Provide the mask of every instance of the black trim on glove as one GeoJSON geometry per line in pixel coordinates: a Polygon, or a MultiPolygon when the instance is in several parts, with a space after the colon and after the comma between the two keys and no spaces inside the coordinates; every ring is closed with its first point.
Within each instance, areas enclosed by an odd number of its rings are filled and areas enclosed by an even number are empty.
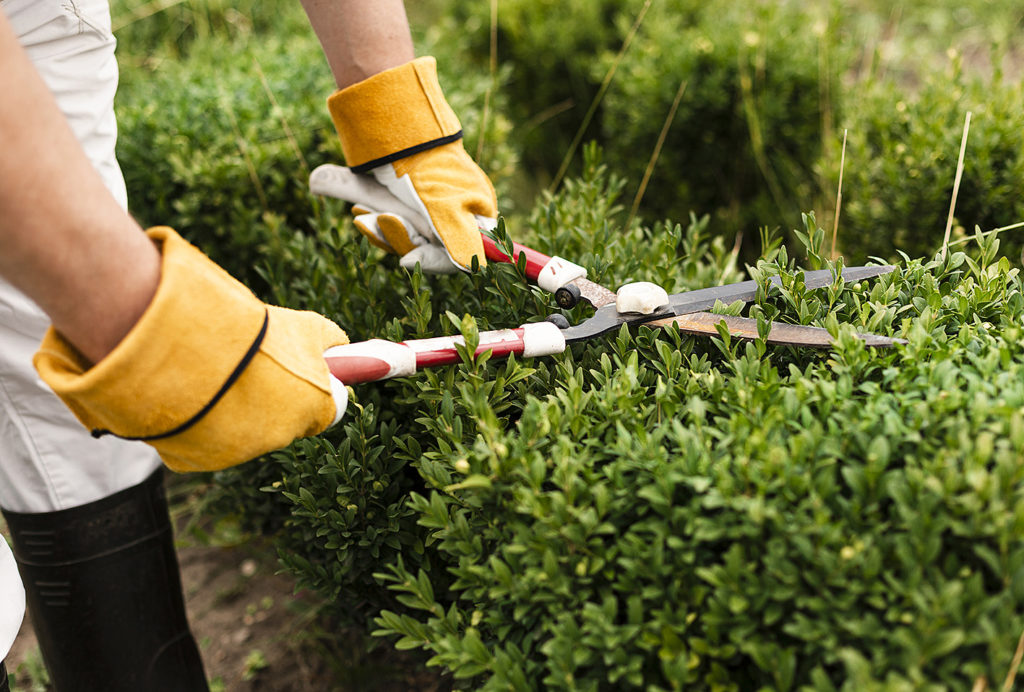
{"type": "Polygon", "coordinates": [[[460,140],[464,136],[461,130],[454,134],[443,137],[419,144],[359,165],[350,167],[351,171],[358,174],[364,174],[373,169],[428,150],[460,140]]]}

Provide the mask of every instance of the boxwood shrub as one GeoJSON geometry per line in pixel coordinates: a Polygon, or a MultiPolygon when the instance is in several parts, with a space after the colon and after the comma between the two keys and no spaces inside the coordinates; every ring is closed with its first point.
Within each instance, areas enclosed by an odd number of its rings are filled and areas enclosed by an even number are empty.
{"type": "Polygon", "coordinates": [[[692,208],[713,214],[715,229],[724,234],[746,233],[748,257],[757,255],[756,229],[765,225],[787,231],[802,210],[816,208],[820,193],[812,166],[822,154],[822,142],[842,108],[837,82],[847,49],[841,44],[832,48],[831,62],[820,54],[833,38],[828,20],[807,4],[786,2],[727,4],[674,2],[655,4],[636,44],[625,56],[605,101],[602,136],[610,159],[623,162],[621,172],[635,181],[641,180],[681,82],[686,86],[643,199],[648,217],[683,218],[692,208]]]}
{"type": "MultiPolygon", "coordinates": [[[[668,331],[626,330],[552,358],[497,363],[481,358],[407,379],[357,388],[346,422],[338,429],[217,477],[221,491],[255,522],[273,528],[281,559],[302,586],[318,589],[346,618],[369,619],[400,648],[421,648],[465,686],[484,689],[957,689],[1006,676],[1024,621],[1019,605],[1024,593],[1024,468],[1024,340],[1020,278],[989,237],[970,253],[902,262],[895,273],[869,282],[806,292],[797,267],[820,263],[824,233],[808,218],[809,254],[798,261],[779,248],[752,270],[756,276],[781,273],[784,287],[765,292],[752,310],[756,317],[828,326],[838,337],[834,352],[818,353],[723,339],[693,339],[668,331]],[[902,335],[910,343],[888,352],[872,351],[851,335],[854,328],[902,335]]],[[[474,277],[406,276],[361,243],[355,252],[341,251],[349,230],[324,227],[319,240],[295,235],[288,244],[290,257],[269,275],[285,302],[322,309],[350,329],[354,337],[412,338],[461,331],[472,342],[474,331],[539,319],[553,310],[549,297],[526,288],[514,267],[495,266],[474,277]]],[[[737,278],[732,254],[702,237],[706,222],[622,230],[610,214],[617,186],[598,165],[537,211],[518,235],[547,250],[566,248],[597,268],[595,278],[613,285],[630,278],[655,280],[675,291],[737,278]],[[600,246],[603,266],[583,249],[600,246]]]]}
{"type": "Polygon", "coordinates": [[[380,572],[410,610],[381,613],[378,633],[434,653],[433,661],[483,689],[967,689],[979,678],[1003,680],[1024,623],[1019,605],[1024,592],[1020,462],[1024,437],[1020,282],[1015,271],[953,255],[947,261],[909,262],[893,276],[813,297],[801,291],[798,274],[782,269],[788,286],[762,306],[793,318],[804,308],[824,325],[847,321],[884,330],[898,326],[911,343],[893,354],[872,353],[841,327],[835,352],[822,356],[720,341],[712,345],[641,329],[562,359],[540,391],[531,391],[514,423],[492,410],[491,378],[466,375],[452,410],[439,409],[422,421],[445,444],[418,463],[431,490],[410,500],[450,575],[403,563],[380,572]]]}

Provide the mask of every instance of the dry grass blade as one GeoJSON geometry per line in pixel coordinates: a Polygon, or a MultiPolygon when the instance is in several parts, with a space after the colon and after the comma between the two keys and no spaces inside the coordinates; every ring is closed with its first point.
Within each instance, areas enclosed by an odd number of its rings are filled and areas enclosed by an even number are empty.
{"type": "Polygon", "coordinates": [[[645,16],[653,0],[647,0],[643,6],[624,40],[622,45],[612,65],[606,74],[571,144],[564,157],[561,165],[549,189],[553,193],[558,187],[565,174],[586,130],[589,125],[621,62],[641,26],[645,16]]]}
{"type": "Polygon", "coordinates": [[[959,156],[955,177],[950,207],[947,220],[941,254],[944,258],[947,253],[957,197],[962,176],[966,146],[968,137],[972,112],[968,111],[966,115],[959,156]]]}
{"type": "Polygon", "coordinates": [[[1024,632],[1020,638],[1008,673],[1002,688],[1003,692],[1009,692],[1013,689],[1013,685],[1019,668],[1024,657],[1024,632]]]}
{"type": "Polygon", "coordinates": [[[489,119],[490,103],[496,83],[497,63],[498,19],[498,0],[491,0],[490,15],[490,54],[489,63],[490,83],[485,93],[484,102],[480,124],[476,160],[478,164],[482,162],[487,126],[489,119]]]}
{"type": "Polygon", "coordinates": [[[248,144],[242,133],[235,113],[230,100],[222,88],[220,95],[223,110],[229,116],[236,141],[236,145],[245,163],[248,175],[253,185],[260,202],[262,209],[266,212],[270,211],[268,200],[257,170],[249,153],[248,144]]]}
{"type": "Polygon", "coordinates": [[[842,195],[842,186],[845,163],[845,155],[848,130],[844,129],[844,134],[840,166],[834,223],[832,238],[831,249],[832,259],[834,260],[838,257],[837,248],[837,241],[838,227],[841,209],[842,195]]]}
{"type": "Polygon", "coordinates": [[[741,53],[737,58],[737,65],[739,73],[739,82],[743,111],[750,139],[751,152],[768,188],[776,207],[781,211],[786,209],[786,198],[783,185],[769,158],[768,149],[764,139],[761,118],[758,112],[758,99],[755,93],[755,82],[745,56],[741,53]]]}
{"type": "Polygon", "coordinates": [[[727,274],[730,268],[736,266],[742,245],[743,237],[743,231],[738,231],[734,239],[734,245],[730,253],[730,260],[729,264],[723,266],[722,272],[719,277],[717,283],[719,285],[723,285],[726,281],[727,274]]]}
{"type": "Polygon", "coordinates": [[[664,123],[636,194],[625,227],[630,228],[636,215],[657,161],[659,157],[668,133],[687,85],[687,81],[683,80],[680,84],[664,123]]]}
{"type": "Polygon", "coordinates": [[[520,129],[524,133],[534,130],[548,120],[556,116],[573,108],[575,104],[572,99],[566,99],[547,108],[541,111],[524,122],[520,129]]]}
{"type": "Polygon", "coordinates": [[[307,162],[287,121],[271,88],[259,61],[254,57],[253,62],[260,79],[263,88],[273,108],[278,114],[283,130],[290,145],[306,175],[308,177],[310,170],[307,162]]]}
{"type": "MultiPolygon", "coordinates": [[[[1019,222],[1014,224],[996,228],[982,233],[981,232],[980,237],[986,237],[990,235],[997,234],[1002,232],[1024,228],[1024,222],[1019,222]]],[[[949,247],[953,247],[973,241],[979,236],[975,235],[959,239],[949,243],[949,247]]]]}

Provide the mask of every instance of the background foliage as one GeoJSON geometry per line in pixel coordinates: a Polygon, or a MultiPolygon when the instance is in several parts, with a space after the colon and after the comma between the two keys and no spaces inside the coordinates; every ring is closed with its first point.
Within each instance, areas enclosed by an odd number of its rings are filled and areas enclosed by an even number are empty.
{"type": "MultiPolygon", "coordinates": [[[[1014,236],[979,236],[938,258],[965,109],[976,112],[957,220],[962,229],[1021,221],[1021,112],[1012,48],[980,53],[979,45],[1006,41],[1021,14],[1011,3],[960,4],[952,21],[946,3],[800,5],[782,0],[724,7],[673,0],[651,3],[628,49],[618,56],[646,3],[511,1],[498,3],[498,69],[491,71],[487,4],[436,0],[411,7],[421,52],[437,55],[447,93],[467,129],[466,144],[497,182],[511,236],[584,264],[599,283],[653,280],[672,292],[738,280],[745,260],[753,276],[783,275],[783,288],[763,292],[751,316],[828,327],[839,337],[835,352],[822,354],[723,339],[697,340],[641,328],[575,347],[561,357],[496,363],[482,358],[413,378],[357,388],[343,426],[216,477],[209,508],[274,537],[282,562],[300,586],[316,589],[336,617],[365,624],[401,648],[422,649],[461,686],[495,689],[961,689],[1006,678],[1024,622],[1023,479],[1024,338],[1020,276],[1001,250],[1014,236]],[[806,292],[797,267],[829,266],[829,235],[842,129],[849,129],[840,242],[851,262],[871,253],[895,258],[900,268],[881,280],[806,292]],[[615,72],[583,137],[601,141],[573,157],[573,174],[552,193],[545,192],[613,67],[615,72]],[[843,325],[906,337],[909,345],[884,354],[866,350],[843,325]],[[687,87],[653,168],[652,155],[681,80],[687,87]],[[645,170],[652,174],[637,217],[629,213],[645,170]],[[950,77],[947,47],[961,47],[950,77]]],[[[310,198],[304,187],[309,168],[340,157],[323,104],[332,81],[297,5],[192,0],[147,15],[154,6],[125,0],[115,5],[123,68],[120,150],[135,213],[146,222],[175,225],[269,301],[327,313],[356,339],[413,338],[517,325],[557,311],[551,297],[527,286],[513,266],[491,266],[474,276],[430,277],[405,272],[357,237],[341,204],[310,198]]]]}
{"type": "MultiPolygon", "coordinates": [[[[970,233],[976,225],[988,229],[1011,225],[1024,218],[1024,99],[1018,81],[997,73],[991,80],[979,80],[964,73],[961,58],[954,57],[954,64],[938,74],[927,75],[925,83],[911,95],[903,93],[887,82],[866,85],[862,93],[863,102],[852,118],[847,156],[860,163],[847,169],[843,226],[864,232],[846,234],[843,245],[850,254],[891,256],[899,249],[915,256],[932,253],[940,242],[947,219],[966,111],[972,113],[962,181],[956,207],[956,238],[970,233]]],[[[1004,252],[1018,258],[1023,246],[1017,236],[1004,237],[1004,252]]]]}

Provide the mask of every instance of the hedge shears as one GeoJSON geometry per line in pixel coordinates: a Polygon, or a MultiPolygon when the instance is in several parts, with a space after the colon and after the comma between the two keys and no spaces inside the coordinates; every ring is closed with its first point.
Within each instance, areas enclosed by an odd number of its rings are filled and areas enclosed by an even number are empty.
{"type": "MultiPolygon", "coordinates": [[[[758,283],[752,280],[668,295],[662,288],[648,283],[627,284],[615,292],[586,279],[586,268],[559,257],[551,257],[514,242],[510,258],[488,234],[481,232],[488,261],[508,263],[523,262],[527,279],[553,294],[561,307],[569,309],[584,299],[596,309],[592,316],[573,326],[562,314],[553,315],[545,321],[525,324],[516,328],[480,332],[476,355],[490,350],[493,358],[506,358],[512,353],[526,358],[563,353],[570,344],[598,337],[626,325],[675,326],[686,333],[717,336],[722,322],[732,336],[747,339],[759,337],[756,319],[707,313],[716,303],[753,302],[757,295],[758,283]]],[[[411,375],[423,368],[461,363],[457,347],[465,344],[462,335],[393,342],[376,339],[334,347],[324,354],[332,374],[347,385],[411,375]]],[[[766,340],[770,343],[826,349],[832,344],[832,336],[823,328],[772,322],[766,340]]],[[[845,281],[855,282],[887,274],[896,268],[891,265],[849,267],[842,269],[841,276],[845,281]]],[[[831,285],[836,277],[830,269],[804,272],[804,283],[809,290],[831,285]]],[[[871,333],[856,335],[871,347],[890,347],[903,341],[871,333]]],[[[767,280],[779,286],[782,280],[776,275],[767,280]]]]}

